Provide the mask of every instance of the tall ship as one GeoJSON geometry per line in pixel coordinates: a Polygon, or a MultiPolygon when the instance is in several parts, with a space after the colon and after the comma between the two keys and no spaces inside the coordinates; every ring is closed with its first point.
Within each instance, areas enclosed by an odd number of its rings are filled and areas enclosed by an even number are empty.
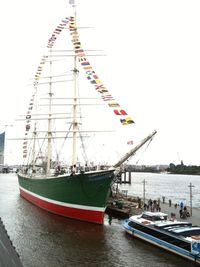
{"type": "MultiPolygon", "coordinates": [[[[104,139],[109,139],[108,136],[112,130],[101,129],[99,125],[106,107],[106,112],[114,114],[115,118],[119,121],[120,127],[128,127],[134,124],[133,120],[112,96],[95,71],[88,58],[98,52],[91,50],[84,50],[80,40],[76,18],[76,7],[74,1],[70,1],[70,8],[74,14],[61,20],[50,37],[47,44],[47,54],[42,57],[33,80],[33,93],[29,102],[27,113],[20,119],[25,121],[25,131],[23,141],[23,157],[24,161],[21,169],[18,174],[19,189],[22,197],[43,209],[56,214],[79,220],[102,224],[104,220],[104,213],[111,188],[122,164],[155,135],[156,131],[150,134],[135,147],[114,163],[101,162],[102,155],[109,152],[100,152],[99,144],[104,139]],[[85,84],[81,87],[80,80],[84,80],[85,84]],[[89,156],[85,150],[89,147],[89,156]],[[92,138],[92,143],[87,141],[92,138]],[[63,48],[63,44],[69,46],[63,48]],[[95,138],[99,133],[100,137],[95,138]]],[[[103,121],[106,126],[111,125],[103,121]]]]}

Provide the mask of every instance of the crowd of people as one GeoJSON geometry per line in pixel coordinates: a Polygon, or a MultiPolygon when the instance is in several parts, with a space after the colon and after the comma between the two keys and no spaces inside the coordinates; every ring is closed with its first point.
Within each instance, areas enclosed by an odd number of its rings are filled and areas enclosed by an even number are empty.
{"type": "MultiPolygon", "coordinates": [[[[148,203],[144,203],[143,208],[146,211],[156,212],[160,212],[161,210],[160,199],[156,200],[149,199],[147,202],[148,203]]],[[[187,208],[181,200],[180,204],[175,203],[174,206],[174,207],[176,211],[179,207],[179,212],[180,218],[184,219],[191,216],[188,210],[187,209],[187,208]]],[[[176,218],[176,213],[172,212],[171,211],[171,216],[172,218],[176,218]]],[[[170,198],[169,200],[169,207],[173,206],[172,205],[172,202],[170,198]]],[[[142,206],[139,200],[141,199],[138,200],[139,206],[139,208],[142,208],[141,206],[142,206]]],[[[163,200],[163,203],[165,203],[165,200],[163,200]]]]}
{"type": "Polygon", "coordinates": [[[189,210],[188,212],[186,205],[185,207],[182,201],[180,204],[180,211],[179,209],[180,218],[184,218],[182,219],[189,217],[190,217],[190,215],[189,210]]]}
{"type": "Polygon", "coordinates": [[[155,200],[149,199],[147,203],[148,204],[144,203],[144,210],[154,212],[156,211],[159,212],[161,211],[160,202],[159,198],[158,200],[155,200]]]}

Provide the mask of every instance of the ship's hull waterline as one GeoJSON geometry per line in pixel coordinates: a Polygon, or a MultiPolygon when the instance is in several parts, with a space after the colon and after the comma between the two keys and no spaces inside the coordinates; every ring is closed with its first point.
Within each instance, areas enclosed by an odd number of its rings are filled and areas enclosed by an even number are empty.
{"type": "Polygon", "coordinates": [[[104,214],[108,198],[110,194],[110,189],[113,178],[114,169],[111,170],[83,173],[72,175],[65,175],[46,178],[29,178],[22,174],[18,174],[19,187],[21,196],[41,208],[53,213],[78,220],[92,222],[92,223],[103,224],[104,220],[104,214]]]}

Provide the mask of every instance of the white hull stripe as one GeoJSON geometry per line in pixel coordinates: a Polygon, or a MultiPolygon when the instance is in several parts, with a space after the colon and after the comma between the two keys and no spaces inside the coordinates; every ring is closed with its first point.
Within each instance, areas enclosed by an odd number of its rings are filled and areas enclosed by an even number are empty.
{"type": "Polygon", "coordinates": [[[27,193],[28,194],[33,196],[37,198],[47,202],[50,203],[65,207],[72,208],[80,209],[84,210],[88,210],[95,211],[103,212],[105,211],[105,207],[102,208],[100,207],[87,206],[74,204],[68,203],[66,203],[58,201],[43,197],[30,191],[27,191],[29,190],[22,188],[24,187],[19,186],[20,190],[21,190],[27,193]]]}

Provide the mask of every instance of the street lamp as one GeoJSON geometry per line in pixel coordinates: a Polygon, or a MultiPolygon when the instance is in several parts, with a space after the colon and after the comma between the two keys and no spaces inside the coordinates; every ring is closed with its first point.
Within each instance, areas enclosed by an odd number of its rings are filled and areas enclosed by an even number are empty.
{"type": "Polygon", "coordinates": [[[192,187],[194,187],[194,184],[193,186],[191,182],[188,187],[190,188],[190,214],[192,217],[192,187]]]}

